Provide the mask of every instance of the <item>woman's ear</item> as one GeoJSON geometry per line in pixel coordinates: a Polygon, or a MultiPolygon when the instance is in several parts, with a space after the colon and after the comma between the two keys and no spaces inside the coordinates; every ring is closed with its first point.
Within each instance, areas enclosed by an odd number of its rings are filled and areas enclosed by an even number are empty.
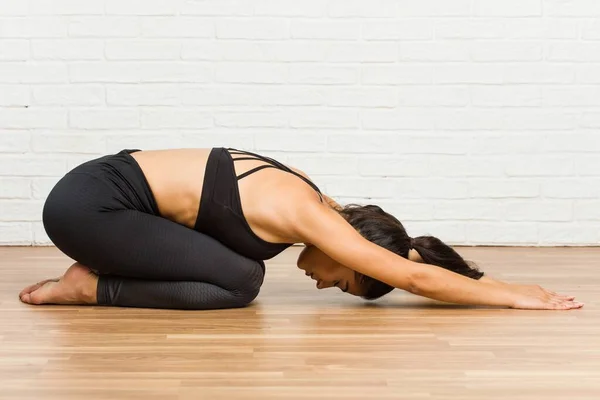
{"type": "Polygon", "coordinates": [[[424,262],[420,255],[416,249],[410,249],[408,255],[408,259],[411,261],[423,263],[424,262]]]}

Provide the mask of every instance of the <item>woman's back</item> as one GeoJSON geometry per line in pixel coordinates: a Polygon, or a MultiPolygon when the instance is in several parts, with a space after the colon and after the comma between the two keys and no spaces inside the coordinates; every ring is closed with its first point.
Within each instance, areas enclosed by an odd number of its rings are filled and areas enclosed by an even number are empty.
{"type": "MultiPolygon", "coordinates": [[[[211,150],[206,148],[190,149],[174,149],[138,151],[131,154],[140,166],[155,197],[161,216],[190,228],[194,228],[200,208],[202,194],[207,192],[204,186],[207,163],[211,150]]],[[[229,185],[238,185],[240,202],[244,217],[254,234],[264,241],[274,243],[291,243],[295,242],[284,225],[283,214],[297,206],[293,196],[282,196],[292,188],[298,186],[312,190],[308,184],[291,173],[274,168],[264,168],[239,180],[232,180],[229,185]]],[[[235,175],[239,177],[252,169],[268,164],[264,161],[253,159],[242,159],[233,163],[235,175]]],[[[290,167],[294,172],[304,175],[301,171],[290,167]]],[[[232,154],[232,158],[241,158],[239,154],[232,154]]],[[[319,200],[319,195],[315,190],[315,198],[319,200]]],[[[216,182],[220,185],[229,184],[226,182],[216,182]]]]}

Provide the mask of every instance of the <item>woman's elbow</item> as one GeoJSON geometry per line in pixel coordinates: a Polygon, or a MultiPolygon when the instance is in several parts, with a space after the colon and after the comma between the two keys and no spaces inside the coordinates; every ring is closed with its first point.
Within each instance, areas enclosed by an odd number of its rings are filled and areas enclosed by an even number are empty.
{"type": "Polygon", "coordinates": [[[413,294],[422,296],[429,292],[430,292],[432,283],[431,276],[427,272],[421,271],[415,271],[408,276],[407,283],[405,290],[413,294]]]}

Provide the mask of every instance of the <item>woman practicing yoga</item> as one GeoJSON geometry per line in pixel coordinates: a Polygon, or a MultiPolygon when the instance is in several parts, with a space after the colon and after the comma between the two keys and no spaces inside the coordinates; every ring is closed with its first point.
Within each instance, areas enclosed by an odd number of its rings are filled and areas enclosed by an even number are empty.
{"type": "Polygon", "coordinates": [[[339,205],[326,195],[303,173],[271,158],[240,150],[219,147],[210,149],[124,150],[83,163],[69,172],[57,182],[45,202],[42,217],[46,232],[55,245],[75,262],[61,278],[42,281],[23,290],[19,299],[29,304],[93,304],[116,306],[187,309],[208,309],[242,307],[250,303],[258,294],[265,272],[264,260],[272,258],[294,243],[306,244],[297,262],[299,268],[316,281],[319,289],[336,286],[343,291],[373,300],[397,288],[431,298],[454,303],[532,309],[570,309],[582,307],[572,296],[560,295],[536,285],[509,284],[486,277],[450,247],[433,236],[409,237],[400,221],[377,206],[339,205]]]}

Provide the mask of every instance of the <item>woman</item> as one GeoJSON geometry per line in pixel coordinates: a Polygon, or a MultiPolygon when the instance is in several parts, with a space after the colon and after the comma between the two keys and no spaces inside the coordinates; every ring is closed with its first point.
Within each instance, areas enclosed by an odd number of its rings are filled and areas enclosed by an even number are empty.
{"type": "Polygon", "coordinates": [[[83,163],[66,174],[51,191],[44,205],[43,222],[48,236],[59,249],[76,261],[60,279],[46,280],[25,288],[19,298],[28,304],[82,304],[185,309],[207,309],[244,307],[257,296],[264,277],[264,260],[270,259],[294,243],[306,244],[298,260],[298,267],[316,281],[319,289],[335,286],[353,295],[373,300],[396,288],[446,302],[534,309],[570,309],[582,307],[572,296],[560,295],[535,285],[516,285],[496,281],[486,277],[437,238],[426,236],[411,239],[397,219],[375,205],[342,207],[320,192],[319,188],[301,171],[284,165],[271,158],[230,148],[209,149],[125,150],[83,163]]]}

